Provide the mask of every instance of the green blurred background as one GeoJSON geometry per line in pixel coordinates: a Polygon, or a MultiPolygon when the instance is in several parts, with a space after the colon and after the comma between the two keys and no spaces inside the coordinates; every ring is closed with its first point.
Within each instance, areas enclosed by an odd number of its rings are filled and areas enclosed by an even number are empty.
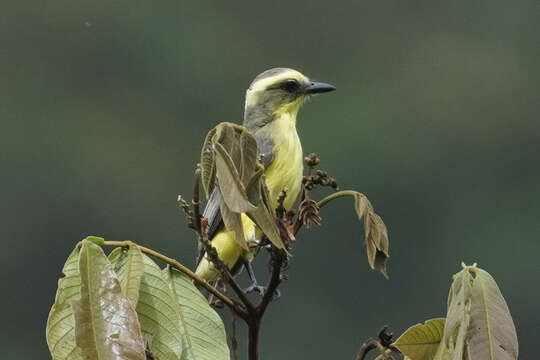
{"type": "MultiPolygon", "coordinates": [[[[360,224],[355,220],[351,200],[341,200],[323,210],[324,226],[300,234],[289,271],[289,281],[282,286],[283,297],[271,306],[263,328],[261,349],[264,359],[351,359],[363,339],[374,336],[385,323],[397,334],[416,322],[444,315],[451,275],[459,270],[461,261],[476,262],[496,278],[514,316],[521,347],[521,359],[532,360],[540,327],[540,260],[540,184],[539,153],[540,7],[537,1],[314,1],[306,2],[200,1],[25,1],[3,0],[0,15],[0,132],[3,200],[0,206],[3,279],[1,345],[3,358],[48,359],[44,328],[63,262],[76,242],[90,233],[112,239],[130,239],[162,251],[192,266],[196,247],[175,202],[178,193],[191,194],[192,174],[203,136],[216,122],[242,120],[244,91],[254,76],[271,66],[293,67],[319,80],[335,84],[339,91],[313,99],[301,112],[298,125],[305,152],[318,152],[322,167],[337,178],[342,188],[355,188],[367,194],[388,225],[391,243],[390,281],[368,269],[362,245],[360,224]]],[[[265,261],[257,261],[259,272],[265,272],[265,261]]]]}

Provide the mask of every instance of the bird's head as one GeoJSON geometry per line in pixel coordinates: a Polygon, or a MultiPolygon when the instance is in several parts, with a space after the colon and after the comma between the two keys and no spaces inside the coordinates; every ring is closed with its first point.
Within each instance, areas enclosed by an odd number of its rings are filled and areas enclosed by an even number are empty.
{"type": "Polygon", "coordinates": [[[310,96],[316,94],[323,93],[335,90],[334,86],[327,84],[313,81],[301,73],[295,70],[286,68],[272,68],[258,75],[251,84],[246,93],[246,97],[244,119],[244,125],[250,130],[254,130],[263,127],[277,118],[283,115],[290,115],[290,118],[294,120],[299,109],[303,102],[310,96]]]}

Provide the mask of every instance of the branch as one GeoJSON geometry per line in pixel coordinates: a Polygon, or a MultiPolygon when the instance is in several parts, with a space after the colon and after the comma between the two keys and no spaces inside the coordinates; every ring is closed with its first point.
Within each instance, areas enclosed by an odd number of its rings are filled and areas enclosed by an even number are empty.
{"type": "Polygon", "coordinates": [[[202,221],[201,235],[202,233],[201,241],[204,247],[209,260],[213,263],[215,267],[219,270],[222,277],[223,281],[230,285],[240,300],[246,308],[247,313],[245,311],[241,314],[237,314],[244,319],[246,319],[247,314],[252,314],[255,313],[255,305],[249,300],[244,292],[240,286],[233,277],[230,272],[228,267],[219,257],[215,248],[211,243],[205,230],[206,222],[202,221]]]}
{"type": "Polygon", "coordinates": [[[383,359],[388,359],[387,348],[392,350],[396,349],[391,346],[393,334],[388,332],[388,327],[386,324],[380,331],[378,335],[378,340],[371,338],[366,341],[360,348],[355,360],[364,360],[367,353],[376,348],[378,349],[383,359]]]}
{"type": "Polygon", "coordinates": [[[192,200],[193,214],[193,220],[192,220],[196,230],[200,237],[202,237],[202,233],[200,209],[199,186],[200,182],[201,172],[200,164],[197,164],[194,176],[193,196],[192,200]]]}
{"type": "Polygon", "coordinates": [[[378,340],[371,338],[363,344],[362,345],[355,359],[358,360],[364,360],[367,354],[372,350],[376,348],[378,348],[382,355],[383,352],[384,354],[385,349],[379,342],[378,340]]]}
{"type": "MultiPolygon", "coordinates": [[[[244,305],[248,313],[255,313],[255,307],[251,301],[247,297],[239,285],[230,273],[228,266],[219,258],[217,251],[212,245],[206,231],[207,224],[206,219],[201,220],[200,209],[199,190],[199,186],[201,179],[201,171],[200,164],[198,164],[195,171],[192,202],[193,210],[193,221],[199,235],[199,239],[205,249],[208,258],[220,272],[223,280],[230,285],[240,300],[244,305]]],[[[245,318],[246,314],[245,312],[242,314],[238,314],[240,317],[245,318]]]]}

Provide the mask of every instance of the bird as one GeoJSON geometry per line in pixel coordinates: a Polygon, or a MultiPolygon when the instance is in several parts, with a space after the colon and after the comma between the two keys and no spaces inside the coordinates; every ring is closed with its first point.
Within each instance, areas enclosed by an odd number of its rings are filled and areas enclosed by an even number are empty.
{"type": "MultiPolygon", "coordinates": [[[[263,72],[255,77],[246,92],[243,125],[256,140],[258,157],[264,167],[265,182],[268,189],[271,208],[277,208],[277,199],[282,190],[286,190],[287,195],[283,203],[286,211],[292,207],[301,190],[303,171],[303,159],[302,148],[296,125],[298,112],[303,103],[313,95],[330,92],[336,89],[333,85],[312,80],[298,71],[288,68],[273,68],[263,72]]],[[[202,216],[207,220],[207,234],[220,259],[227,265],[234,275],[245,266],[252,283],[246,290],[247,293],[254,291],[263,294],[264,288],[258,285],[251,265],[252,253],[240,247],[233,232],[225,228],[220,213],[220,199],[219,188],[216,187],[209,196],[202,216]]],[[[218,272],[213,263],[205,256],[200,256],[195,273],[204,280],[212,281],[217,278],[218,272]]],[[[263,232],[243,213],[241,216],[245,240],[257,242],[261,237],[263,232]]]]}

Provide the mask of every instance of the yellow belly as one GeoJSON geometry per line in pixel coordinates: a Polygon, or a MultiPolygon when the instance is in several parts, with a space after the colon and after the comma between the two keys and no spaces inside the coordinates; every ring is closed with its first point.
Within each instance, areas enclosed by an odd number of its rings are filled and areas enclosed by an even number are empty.
{"type": "MultiPolygon", "coordinates": [[[[212,244],[215,248],[220,259],[230,268],[232,268],[244,251],[237,243],[235,237],[235,232],[224,229],[215,234],[212,240],[212,244]]],[[[196,270],[197,275],[208,281],[212,281],[216,279],[218,273],[215,267],[205,254],[205,255],[199,264],[196,270]]],[[[255,238],[255,224],[244,214],[241,215],[245,238],[249,241],[255,238]]]]}

